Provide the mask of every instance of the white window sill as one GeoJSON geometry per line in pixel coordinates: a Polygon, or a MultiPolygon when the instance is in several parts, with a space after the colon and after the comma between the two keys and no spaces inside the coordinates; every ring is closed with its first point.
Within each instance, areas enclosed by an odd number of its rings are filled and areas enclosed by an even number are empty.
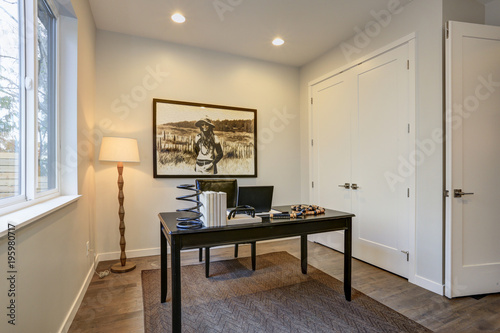
{"type": "Polygon", "coordinates": [[[0,217],[0,239],[4,237],[8,234],[9,225],[17,230],[30,224],[78,200],[82,195],[70,195],[68,196],[60,196],[43,202],[14,212],[0,217]]]}

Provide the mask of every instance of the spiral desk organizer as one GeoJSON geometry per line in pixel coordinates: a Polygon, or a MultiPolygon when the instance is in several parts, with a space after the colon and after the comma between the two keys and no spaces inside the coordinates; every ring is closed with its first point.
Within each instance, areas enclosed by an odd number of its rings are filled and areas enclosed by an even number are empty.
{"type": "Polygon", "coordinates": [[[203,227],[203,222],[199,219],[202,215],[199,209],[202,205],[198,199],[199,195],[202,191],[198,189],[192,184],[181,184],[176,188],[194,191],[194,193],[178,197],[175,199],[179,200],[191,202],[197,206],[175,210],[178,212],[189,212],[194,214],[188,217],[181,217],[177,218],[178,223],[177,224],[177,229],[194,229],[203,227]]]}

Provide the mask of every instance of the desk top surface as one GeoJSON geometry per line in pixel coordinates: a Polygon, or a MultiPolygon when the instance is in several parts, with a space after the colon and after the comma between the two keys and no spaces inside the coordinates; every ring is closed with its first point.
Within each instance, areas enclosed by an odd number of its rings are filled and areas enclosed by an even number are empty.
{"type": "MultiPolygon", "coordinates": [[[[262,217],[262,222],[243,224],[230,225],[222,227],[206,227],[195,229],[177,229],[176,225],[177,223],[176,217],[184,217],[191,216],[193,213],[179,212],[163,212],[158,214],[161,222],[169,234],[193,233],[212,232],[217,230],[240,229],[247,229],[266,226],[267,227],[278,225],[283,225],[317,221],[350,218],[354,217],[355,214],[327,209],[325,209],[325,213],[317,215],[307,215],[296,218],[276,218],[262,217]]],[[[290,212],[292,206],[277,206],[272,208],[284,212],[290,212]]]]}

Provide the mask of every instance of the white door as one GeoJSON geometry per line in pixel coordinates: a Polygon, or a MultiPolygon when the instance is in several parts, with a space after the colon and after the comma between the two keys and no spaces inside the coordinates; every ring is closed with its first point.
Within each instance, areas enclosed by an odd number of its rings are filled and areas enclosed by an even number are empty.
{"type": "Polygon", "coordinates": [[[446,200],[446,218],[445,295],[451,297],[500,292],[500,174],[500,27],[495,27],[457,22],[449,22],[449,36],[446,42],[446,128],[447,132],[446,155],[446,189],[448,193],[446,200]]]}
{"type": "Polygon", "coordinates": [[[409,197],[410,180],[414,175],[400,174],[402,160],[408,160],[410,155],[409,110],[409,72],[408,65],[409,45],[404,44],[358,66],[357,71],[358,98],[357,119],[357,133],[353,133],[353,173],[352,182],[358,186],[353,188],[353,211],[356,216],[353,222],[353,256],[404,277],[408,277],[409,257],[406,253],[409,249],[409,240],[408,235],[410,222],[409,197]]]}
{"type": "MultiPolygon", "coordinates": [[[[311,86],[312,105],[311,110],[313,139],[311,172],[314,185],[311,202],[328,208],[354,213],[353,226],[353,256],[405,277],[409,275],[409,258],[406,253],[410,250],[408,232],[413,217],[410,203],[409,188],[413,192],[412,181],[414,174],[399,175],[401,159],[409,159],[413,132],[409,133],[410,118],[411,104],[410,92],[413,69],[408,69],[409,50],[414,44],[410,41],[325,80],[311,86]]],[[[308,238],[343,252],[343,236],[341,232],[313,235],[308,238]]]]}
{"type": "MultiPolygon", "coordinates": [[[[317,84],[312,87],[312,101],[313,162],[313,173],[314,188],[312,202],[326,208],[347,212],[352,212],[350,187],[351,173],[351,117],[355,108],[354,102],[356,98],[353,74],[342,73],[317,84]]],[[[343,252],[343,231],[341,231],[310,235],[309,240],[318,242],[343,252]]]]}

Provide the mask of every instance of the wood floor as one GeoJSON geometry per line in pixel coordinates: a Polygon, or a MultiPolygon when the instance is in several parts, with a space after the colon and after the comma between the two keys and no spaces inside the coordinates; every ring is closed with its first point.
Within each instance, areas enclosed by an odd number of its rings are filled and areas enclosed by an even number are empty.
{"type": "MultiPolygon", "coordinates": [[[[352,287],[434,331],[447,332],[487,332],[500,331],[500,294],[492,294],[478,299],[467,297],[451,300],[409,283],[402,278],[357,260],[353,260],[352,279],[352,287]]],[[[112,274],[102,279],[95,275],[92,280],[69,331],[70,333],[83,332],[144,332],[142,294],[140,274],[142,270],[160,268],[160,256],[152,256],[131,259],[137,264],[136,270],[122,274],[112,274]]],[[[308,263],[341,281],[343,277],[343,255],[326,247],[313,243],[309,243],[308,256],[308,263]]],[[[271,252],[286,251],[300,259],[300,241],[298,238],[271,242],[258,242],[256,255],[271,252]]],[[[211,248],[211,261],[233,259],[234,247],[211,248]]],[[[182,265],[198,264],[198,251],[182,251],[182,265]]],[[[250,256],[250,245],[240,245],[239,257],[250,256]]],[[[118,261],[99,262],[98,271],[107,269],[118,261]]]]}

